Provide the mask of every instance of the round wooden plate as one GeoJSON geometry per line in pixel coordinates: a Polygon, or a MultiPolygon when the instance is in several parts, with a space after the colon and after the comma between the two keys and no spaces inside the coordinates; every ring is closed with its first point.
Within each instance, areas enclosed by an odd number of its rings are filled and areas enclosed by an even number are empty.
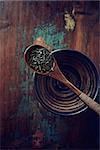
{"type": "MultiPolygon", "coordinates": [[[[87,107],[76,94],[72,92],[69,88],[65,87],[62,83],[48,76],[40,75],[36,73],[35,75],[34,86],[36,99],[38,100],[43,107],[57,114],[64,115],[74,115],[79,113],[85,110],[87,107]]],[[[89,58],[81,53],[77,51],[73,50],[65,50],[61,49],[63,50],[58,51],[53,54],[58,64],[58,65],[62,72],[69,81],[70,81],[77,87],[82,91],[92,98],[95,99],[97,95],[98,91],[98,74],[96,68],[89,58]]]]}

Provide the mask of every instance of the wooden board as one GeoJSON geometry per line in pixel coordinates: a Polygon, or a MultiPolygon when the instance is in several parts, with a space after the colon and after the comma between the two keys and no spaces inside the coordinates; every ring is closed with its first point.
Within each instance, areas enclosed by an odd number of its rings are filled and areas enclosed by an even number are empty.
{"type": "Polygon", "coordinates": [[[43,36],[44,38],[51,47],[56,49],[68,47],[81,52],[89,57],[97,67],[97,70],[99,70],[99,17],[98,2],[69,2],[65,1],[45,2],[20,1],[16,2],[12,1],[1,1],[0,4],[0,116],[1,120],[0,129],[1,138],[2,140],[1,144],[1,148],[32,147],[32,140],[35,147],[34,140],[31,138],[39,135],[41,139],[43,145],[56,147],[56,143],[61,146],[76,148],[98,148],[98,118],[95,113],[88,109],[87,111],[79,115],[68,118],[63,118],[59,116],[54,116],[50,113],[45,114],[43,111],[41,113],[36,103],[34,103],[33,73],[27,66],[24,61],[23,55],[25,50],[26,46],[32,44],[35,39],[39,36],[43,36]],[[64,12],[67,10],[71,10],[73,5],[79,7],[83,10],[90,13],[90,15],[81,15],[77,14],[75,17],[76,21],[76,28],[74,32],[70,33],[67,32],[64,27],[64,12]],[[45,141],[43,141],[43,136],[45,137],[45,141]],[[60,142],[63,137],[63,142],[60,142]]]}

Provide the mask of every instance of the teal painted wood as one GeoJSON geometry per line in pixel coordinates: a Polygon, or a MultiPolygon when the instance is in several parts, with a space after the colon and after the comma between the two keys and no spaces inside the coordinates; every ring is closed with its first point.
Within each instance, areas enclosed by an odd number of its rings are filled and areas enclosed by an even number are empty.
{"type": "MultiPolygon", "coordinates": [[[[18,30],[20,31],[16,33],[18,38],[18,35],[19,33],[22,40],[22,46],[20,50],[16,47],[16,55],[17,59],[19,59],[20,72],[21,76],[21,87],[20,85],[22,95],[21,96],[20,102],[18,106],[17,111],[13,116],[14,117],[20,117],[26,115],[24,116],[31,117],[34,113],[32,124],[33,123],[35,122],[37,125],[37,129],[36,129],[37,131],[39,127],[40,129],[44,134],[44,141],[47,142],[51,139],[56,142],[57,142],[58,138],[59,138],[58,134],[56,130],[56,121],[55,123],[50,125],[50,124],[47,119],[41,119],[44,117],[41,113],[38,106],[38,102],[36,98],[35,99],[33,91],[34,89],[34,72],[28,68],[28,67],[25,63],[24,57],[23,56],[25,49],[27,45],[27,34],[25,30],[23,28],[19,27],[18,30]],[[35,118],[34,119],[35,114],[39,120],[35,118]]],[[[64,40],[64,37],[65,33],[60,31],[61,32],[58,32],[55,24],[53,24],[49,23],[49,24],[39,26],[33,29],[32,30],[33,33],[31,37],[30,38],[30,42],[29,44],[33,42],[37,37],[42,36],[47,41],[48,45],[53,47],[53,49],[68,47],[67,46],[66,44],[63,44],[64,40]]],[[[18,40],[16,44],[18,45],[19,40],[17,39],[18,40]]],[[[33,133],[33,137],[35,136],[33,133]]]]}

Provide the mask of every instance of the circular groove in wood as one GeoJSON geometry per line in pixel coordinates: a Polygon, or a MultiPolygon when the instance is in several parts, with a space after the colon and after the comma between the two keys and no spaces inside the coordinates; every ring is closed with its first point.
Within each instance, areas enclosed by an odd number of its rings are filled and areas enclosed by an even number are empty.
{"type": "MultiPolygon", "coordinates": [[[[42,106],[51,111],[62,115],[72,115],[77,114],[85,110],[87,107],[76,94],[73,93],[69,88],[64,86],[63,84],[56,80],[50,77],[37,74],[36,74],[34,83],[35,89],[35,94],[37,99],[41,104],[42,106]]],[[[98,84],[98,74],[94,65],[89,58],[84,55],[81,53],[76,51],[70,50],[64,51],[66,50],[62,50],[55,53],[54,56],[56,59],[60,69],[67,78],[69,80],[77,87],[82,91],[92,98],[95,99],[98,89],[97,82],[98,84]]]]}

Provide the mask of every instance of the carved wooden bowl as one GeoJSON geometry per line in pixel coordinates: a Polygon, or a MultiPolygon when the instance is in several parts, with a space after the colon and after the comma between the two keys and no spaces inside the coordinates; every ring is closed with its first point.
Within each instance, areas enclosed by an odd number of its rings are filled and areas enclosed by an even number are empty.
{"type": "MultiPolygon", "coordinates": [[[[36,73],[35,75],[34,86],[36,99],[39,101],[42,106],[48,110],[57,114],[64,115],[74,115],[79,113],[87,109],[87,106],[82,102],[80,98],[68,88],[63,85],[60,81],[56,80],[51,77],[42,75],[36,73]]],[[[82,91],[92,98],[95,99],[97,95],[98,89],[98,74],[96,69],[94,65],[88,57],[79,52],[72,50],[63,50],[56,52],[53,54],[58,64],[58,65],[62,72],[69,81],[70,81],[77,87],[82,91]]]]}

